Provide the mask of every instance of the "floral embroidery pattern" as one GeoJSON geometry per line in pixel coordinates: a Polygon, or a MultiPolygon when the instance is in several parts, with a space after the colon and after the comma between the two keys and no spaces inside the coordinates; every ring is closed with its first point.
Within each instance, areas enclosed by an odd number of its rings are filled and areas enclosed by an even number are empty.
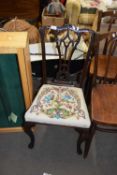
{"type": "Polygon", "coordinates": [[[35,115],[39,115],[40,113],[40,112],[45,114],[49,117],[52,118],[61,119],[59,118],[66,119],[72,117],[76,117],[78,120],[80,117],[85,118],[85,114],[83,110],[81,108],[81,104],[80,99],[77,93],[77,92],[72,89],[66,88],[68,87],[56,86],[44,86],[41,91],[36,101],[36,104],[31,107],[31,112],[30,110],[31,114],[33,112],[37,114],[35,115]]]}

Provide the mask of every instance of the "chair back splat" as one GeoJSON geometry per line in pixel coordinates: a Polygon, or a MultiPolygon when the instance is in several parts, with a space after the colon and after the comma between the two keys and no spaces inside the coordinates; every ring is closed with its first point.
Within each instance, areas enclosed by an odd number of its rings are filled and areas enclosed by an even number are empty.
{"type": "Polygon", "coordinates": [[[51,26],[53,27],[41,27],[39,28],[41,44],[42,48],[42,67],[43,75],[42,73],[43,79],[43,83],[47,83],[47,74],[46,56],[50,53],[47,53],[46,42],[50,42],[52,42],[55,49],[55,53],[58,57],[58,65],[56,65],[56,71],[54,76],[53,83],[57,82],[61,84],[64,83],[64,84],[75,85],[83,88],[85,85],[86,80],[89,66],[90,65],[92,50],[94,39],[94,32],[90,30],[84,29],[80,29],[76,27],[70,26],[59,27],[55,27],[51,26]],[[73,67],[74,63],[78,63],[79,60],[83,63],[82,67],[80,64],[80,68],[75,68],[73,67]],[[51,36],[48,41],[48,37],[47,36],[51,31],[51,36]],[[85,42],[85,38],[87,34],[88,36],[88,41],[85,42]]]}

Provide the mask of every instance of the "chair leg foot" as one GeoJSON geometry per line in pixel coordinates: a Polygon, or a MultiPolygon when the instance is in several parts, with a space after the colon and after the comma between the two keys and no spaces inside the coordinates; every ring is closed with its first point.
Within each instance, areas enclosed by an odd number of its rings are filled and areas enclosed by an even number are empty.
{"type": "Polygon", "coordinates": [[[84,141],[85,141],[86,137],[86,132],[83,131],[82,133],[81,131],[77,142],[77,150],[78,154],[82,154],[82,151],[81,146],[84,141]]]}
{"type": "Polygon", "coordinates": [[[35,140],[34,135],[32,131],[32,130],[28,131],[27,133],[30,138],[30,144],[29,142],[28,146],[31,150],[34,146],[35,140]]]}
{"type": "Polygon", "coordinates": [[[89,149],[90,149],[91,141],[93,139],[89,138],[91,139],[87,139],[85,143],[84,155],[83,156],[85,159],[88,155],[89,149]]]}
{"type": "Polygon", "coordinates": [[[83,141],[82,139],[82,135],[80,133],[80,135],[77,142],[77,153],[81,155],[82,153],[81,145],[83,141]]]}
{"type": "Polygon", "coordinates": [[[30,144],[29,142],[28,146],[31,150],[34,146],[35,142],[35,138],[32,130],[32,127],[35,125],[31,123],[26,123],[24,127],[24,130],[26,134],[30,137],[30,144]]]}

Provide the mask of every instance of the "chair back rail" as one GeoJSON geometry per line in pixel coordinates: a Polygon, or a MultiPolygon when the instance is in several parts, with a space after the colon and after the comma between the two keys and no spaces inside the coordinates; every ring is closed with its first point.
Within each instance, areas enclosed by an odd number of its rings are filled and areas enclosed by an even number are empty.
{"type": "Polygon", "coordinates": [[[94,83],[95,81],[94,85],[96,82],[97,77],[99,81],[97,82],[106,83],[111,82],[113,83],[117,83],[117,32],[110,32],[108,33],[103,33],[105,34],[99,33],[97,35],[97,40],[96,38],[97,45],[97,49],[95,51],[95,57],[94,74],[94,83]],[[102,52],[102,55],[100,54],[99,53],[100,42],[106,39],[106,52],[104,55],[102,52]],[[102,74],[101,75],[100,77],[98,72],[99,68],[100,67],[101,67],[100,63],[102,64],[104,63],[103,70],[100,69],[102,74]],[[104,61],[100,61],[102,58],[102,56],[104,61]]]}
{"type": "Polygon", "coordinates": [[[104,19],[106,17],[110,17],[112,20],[110,20],[105,24],[109,24],[107,26],[107,31],[110,31],[114,22],[115,22],[113,19],[117,17],[117,10],[113,10],[103,11],[99,10],[98,13],[98,24],[97,31],[100,31],[101,29],[101,25],[102,19],[104,19]]]}
{"type": "Polygon", "coordinates": [[[53,42],[55,44],[55,48],[57,53],[59,57],[57,68],[57,72],[54,76],[53,82],[63,83],[63,81],[66,85],[67,83],[73,85],[75,82],[76,86],[78,86],[83,88],[85,86],[86,80],[86,75],[87,75],[91,60],[92,50],[95,37],[95,32],[91,30],[87,29],[80,29],[76,27],[68,25],[68,26],[59,27],[55,27],[43,26],[39,28],[40,38],[42,50],[42,63],[43,79],[43,83],[47,83],[47,78],[46,59],[46,48],[45,43],[49,41],[47,41],[47,36],[46,36],[51,29],[52,37],[49,42],[53,42]],[[84,59],[84,63],[81,70],[77,70],[76,72],[72,73],[70,72],[71,66],[72,61],[76,61],[76,56],[78,62],[80,59],[84,59]],[[83,48],[84,44],[86,48],[86,51],[83,51],[82,50],[83,48]],[[81,51],[82,51],[82,55],[82,58],[78,56],[81,51]],[[88,41],[85,41],[85,36],[87,35],[88,37],[88,41]]]}
{"type": "MultiPolygon", "coordinates": [[[[115,24],[116,26],[117,22],[116,24],[117,18],[117,10],[102,11],[100,11],[102,10],[98,11],[98,25],[97,29],[98,27],[97,31],[101,31],[102,20],[104,25],[105,24],[106,24],[106,30],[105,27],[102,29],[107,31],[104,32],[108,32],[116,30],[115,28],[117,27],[113,25],[115,24]],[[108,18],[106,19],[103,21],[104,18],[108,18]]],[[[106,53],[107,43],[107,38],[104,43],[103,55],[104,54],[106,53]]]]}

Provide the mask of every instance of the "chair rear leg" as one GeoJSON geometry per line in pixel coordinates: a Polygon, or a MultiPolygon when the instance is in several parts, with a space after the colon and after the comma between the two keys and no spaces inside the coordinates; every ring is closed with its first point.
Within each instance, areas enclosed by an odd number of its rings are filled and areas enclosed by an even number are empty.
{"type": "Polygon", "coordinates": [[[91,126],[91,127],[88,134],[87,138],[85,142],[85,147],[83,157],[86,158],[88,154],[92,140],[96,130],[96,125],[93,123],[91,126]]]}
{"type": "Polygon", "coordinates": [[[89,131],[80,131],[79,134],[80,134],[77,142],[77,152],[78,154],[82,154],[82,151],[81,146],[84,141],[85,143],[85,141],[87,138],[87,132],[89,131]]]}
{"type": "Polygon", "coordinates": [[[24,131],[30,138],[30,144],[29,142],[28,146],[31,150],[33,148],[35,143],[35,139],[34,134],[32,130],[32,127],[34,127],[34,124],[26,122],[24,127],[24,131]]]}

